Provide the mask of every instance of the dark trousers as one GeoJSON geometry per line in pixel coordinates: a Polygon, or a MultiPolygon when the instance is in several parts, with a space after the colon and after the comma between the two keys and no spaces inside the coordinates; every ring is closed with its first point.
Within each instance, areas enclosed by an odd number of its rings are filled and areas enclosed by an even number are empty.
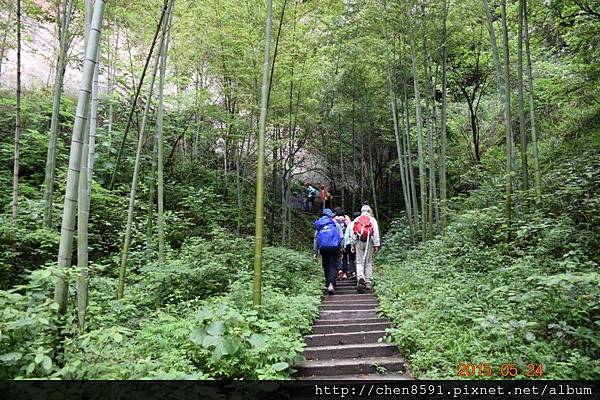
{"type": "Polygon", "coordinates": [[[325,284],[327,287],[330,283],[335,286],[337,274],[337,263],[339,255],[339,250],[321,250],[320,252],[322,259],[322,264],[324,272],[325,278],[325,284]]]}
{"type": "Polygon", "coordinates": [[[356,273],[356,253],[352,253],[351,250],[351,245],[347,245],[345,249],[344,256],[345,258],[346,256],[346,267],[347,265],[345,272],[348,273],[356,273]]]}
{"type": "Polygon", "coordinates": [[[342,254],[342,258],[339,261],[340,270],[344,273],[346,273],[346,274],[350,272],[349,267],[349,258],[350,252],[345,250],[344,250],[342,254]]]}

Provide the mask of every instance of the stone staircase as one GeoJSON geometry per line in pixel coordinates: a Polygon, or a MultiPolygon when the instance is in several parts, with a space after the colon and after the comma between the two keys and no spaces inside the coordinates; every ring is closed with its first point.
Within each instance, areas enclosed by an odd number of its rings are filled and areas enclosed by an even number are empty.
{"type": "Polygon", "coordinates": [[[395,345],[378,341],[385,336],[385,329],[391,326],[389,320],[377,316],[378,301],[371,291],[367,291],[363,294],[356,294],[356,280],[337,281],[335,295],[325,295],[320,308],[320,318],[314,323],[312,333],[304,337],[307,346],[304,351],[305,362],[295,365],[297,379],[315,379],[324,380],[357,379],[369,380],[380,379],[410,379],[405,361],[399,354],[395,345]]]}

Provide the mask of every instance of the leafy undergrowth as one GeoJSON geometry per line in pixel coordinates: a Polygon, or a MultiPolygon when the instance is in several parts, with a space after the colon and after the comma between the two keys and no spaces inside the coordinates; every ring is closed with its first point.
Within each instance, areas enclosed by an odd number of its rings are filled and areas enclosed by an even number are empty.
{"type": "Polygon", "coordinates": [[[407,238],[399,223],[389,235],[376,263],[382,277],[376,282],[382,309],[393,321],[395,326],[390,336],[406,354],[417,378],[456,378],[460,363],[491,364],[494,377],[501,377],[500,365],[515,363],[519,371],[518,377],[525,378],[528,364],[543,364],[546,379],[598,379],[600,375],[600,277],[598,271],[600,235],[600,156],[594,144],[576,147],[581,151],[555,155],[553,172],[545,175],[543,204],[536,207],[533,201],[527,202],[527,193],[519,193],[525,206],[518,212],[513,228],[513,238],[508,248],[504,241],[506,234],[502,209],[494,205],[502,188],[491,185],[478,189],[466,200],[462,211],[456,212],[443,236],[423,243],[412,249],[406,249],[407,238]]]}
{"type": "Polygon", "coordinates": [[[76,317],[74,310],[69,313],[65,324],[59,324],[55,304],[50,300],[54,278],[52,267],[32,272],[27,284],[0,293],[0,306],[3,310],[0,322],[0,378],[125,379],[161,378],[218,379],[277,379],[289,377],[292,372],[291,365],[297,360],[304,346],[302,335],[309,331],[312,321],[317,316],[320,293],[318,265],[304,254],[281,248],[265,248],[264,257],[263,292],[262,305],[259,310],[252,308],[252,240],[235,238],[223,233],[209,240],[194,238],[189,240],[174,260],[169,260],[163,269],[151,264],[142,269],[129,285],[123,301],[114,300],[116,282],[114,278],[94,275],[90,282],[90,304],[85,334],[75,333],[76,317]],[[57,338],[63,336],[61,347],[57,338]],[[65,331],[60,326],[72,327],[65,331]]]}

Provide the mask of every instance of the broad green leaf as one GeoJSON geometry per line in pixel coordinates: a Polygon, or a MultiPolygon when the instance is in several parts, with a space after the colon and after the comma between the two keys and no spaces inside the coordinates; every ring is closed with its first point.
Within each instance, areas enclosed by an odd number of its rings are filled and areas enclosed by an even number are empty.
{"type": "Polygon", "coordinates": [[[36,363],[35,365],[35,363],[31,363],[27,366],[26,371],[27,372],[25,373],[30,374],[34,371],[36,363]]]}
{"type": "Polygon", "coordinates": [[[262,334],[252,334],[252,336],[248,339],[251,345],[255,348],[259,350],[264,349],[266,346],[266,336],[262,334]]]}
{"type": "Polygon", "coordinates": [[[225,331],[225,326],[223,321],[213,321],[206,329],[206,330],[209,335],[217,336],[222,335],[225,331]]]}
{"type": "Polygon", "coordinates": [[[241,340],[239,338],[235,337],[226,337],[223,342],[224,350],[225,348],[226,353],[231,355],[236,353],[239,349],[241,344],[241,340]]]}
{"type": "Polygon", "coordinates": [[[37,353],[34,359],[35,364],[40,364],[43,360],[44,354],[42,353],[37,353]]]}
{"type": "Polygon", "coordinates": [[[222,343],[224,337],[220,336],[206,335],[202,341],[202,345],[204,348],[208,348],[212,346],[217,346],[218,344],[222,343]]]}
{"type": "Polygon", "coordinates": [[[278,372],[285,370],[289,368],[289,364],[286,362],[279,362],[277,363],[272,365],[272,369],[278,372]]]}
{"type": "Polygon", "coordinates": [[[42,363],[42,367],[43,367],[45,371],[49,372],[51,370],[52,366],[52,361],[50,357],[48,356],[44,356],[42,363]]]}
{"type": "Polygon", "coordinates": [[[0,361],[9,363],[20,360],[22,358],[22,354],[17,352],[10,352],[12,353],[8,353],[0,355],[0,361]]]}
{"type": "Polygon", "coordinates": [[[197,328],[192,331],[190,335],[190,339],[193,343],[198,344],[202,344],[203,341],[206,335],[206,330],[203,328],[197,328]]]}

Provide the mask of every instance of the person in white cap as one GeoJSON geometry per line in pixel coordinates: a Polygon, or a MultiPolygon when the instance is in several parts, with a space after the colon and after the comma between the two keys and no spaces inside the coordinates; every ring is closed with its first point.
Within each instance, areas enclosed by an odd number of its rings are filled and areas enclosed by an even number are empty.
{"type": "Polygon", "coordinates": [[[380,235],[377,221],[372,215],[372,208],[368,205],[364,205],[361,209],[361,215],[354,220],[353,228],[352,247],[351,251],[356,253],[356,261],[357,289],[358,293],[363,293],[364,289],[372,290],[372,260],[373,254],[379,250],[380,246],[380,235]]]}

